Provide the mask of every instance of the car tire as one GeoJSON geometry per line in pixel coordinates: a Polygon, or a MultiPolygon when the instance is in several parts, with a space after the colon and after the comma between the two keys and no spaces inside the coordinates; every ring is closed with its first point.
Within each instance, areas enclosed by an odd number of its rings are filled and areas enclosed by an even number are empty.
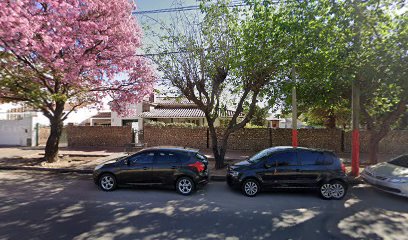
{"type": "Polygon", "coordinates": [[[106,174],[102,174],[99,179],[99,187],[104,191],[112,191],[116,189],[117,185],[116,179],[114,175],[109,173],[104,173],[106,174]]]}
{"type": "Polygon", "coordinates": [[[254,197],[258,194],[260,190],[260,186],[257,180],[253,179],[248,179],[244,181],[241,188],[242,193],[246,196],[250,197],[254,197]]]}
{"type": "Polygon", "coordinates": [[[326,200],[330,200],[332,199],[331,188],[331,184],[329,182],[325,182],[321,184],[319,188],[319,192],[322,199],[326,200]]]}
{"type": "Polygon", "coordinates": [[[184,195],[190,195],[195,189],[195,184],[193,180],[189,177],[182,177],[178,179],[176,183],[176,190],[179,194],[184,195]]]}
{"type": "Polygon", "coordinates": [[[330,183],[331,187],[331,191],[332,199],[337,200],[341,200],[346,195],[347,191],[347,186],[344,182],[336,180],[331,182],[330,183]]]}

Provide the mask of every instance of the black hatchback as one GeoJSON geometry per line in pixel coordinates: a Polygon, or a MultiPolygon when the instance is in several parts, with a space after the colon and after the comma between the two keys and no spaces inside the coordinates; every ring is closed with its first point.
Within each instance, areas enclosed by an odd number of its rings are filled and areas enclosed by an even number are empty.
{"type": "Polygon", "coordinates": [[[240,188],[243,194],[252,198],[263,189],[292,188],[313,188],[318,189],[322,198],[327,199],[342,199],[345,195],[348,187],[344,164],[340,160],[333,152],[328,151],[304,148],[282,147],[274,147],[263,150],[246,160],[228,167],[227,174],[227,182],[231,187],[240,188]]]}
{"type": "Polygon", "coordinates": [[[209,180],[208,161],[206,157],[197,150],[178,147],[155,147],[142,150],[132,155],[120,158],[103,164],[96,167],[93,174],[94,181],[103,191],[113,191],[117,186],[126,185],[167,185],[174,186],[179,193],[183,195],[190,195],[198,186],[205,185],[209,180]]]}

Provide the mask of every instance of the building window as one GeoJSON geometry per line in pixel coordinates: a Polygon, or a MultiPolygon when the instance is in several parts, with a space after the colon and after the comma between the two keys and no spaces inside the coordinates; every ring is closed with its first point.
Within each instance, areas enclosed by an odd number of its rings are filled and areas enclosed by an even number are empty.
{"type": "Polygon", "coordinates": [[[132,119],[128,120],[122,120],[122,126],[132,126],[132,123],[136,123],[139,121],[136,119],[132,119]]]}

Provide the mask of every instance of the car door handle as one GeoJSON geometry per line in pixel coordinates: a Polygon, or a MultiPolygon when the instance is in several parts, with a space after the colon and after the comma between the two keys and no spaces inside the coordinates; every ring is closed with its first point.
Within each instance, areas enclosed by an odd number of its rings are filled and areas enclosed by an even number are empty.
{"type": "Polygon", "coordinates": [[[171,169],[177,169],[177,167],[176,166],[172,166],[171,169]]]}
{"type": "Polygon", "coordinates": [[[296,172],[300,172],[300,169],[296,169],[296,172]]]}
{"type": "Polygon", "coordinates": [[[148,170],[148,168],[147,167],[143,167],[143,170],[148,170]]]}

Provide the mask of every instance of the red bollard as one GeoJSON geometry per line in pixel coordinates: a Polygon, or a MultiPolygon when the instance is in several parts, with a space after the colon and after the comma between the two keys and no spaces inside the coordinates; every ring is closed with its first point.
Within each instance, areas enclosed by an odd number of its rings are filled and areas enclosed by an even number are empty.
{"type": "Polygon", "coordinates": [[[358,129],[354,129],[352,133],[352,175],[356,177],[359,176],[359,160],[360,146],[359,131],[358,129]]]}

